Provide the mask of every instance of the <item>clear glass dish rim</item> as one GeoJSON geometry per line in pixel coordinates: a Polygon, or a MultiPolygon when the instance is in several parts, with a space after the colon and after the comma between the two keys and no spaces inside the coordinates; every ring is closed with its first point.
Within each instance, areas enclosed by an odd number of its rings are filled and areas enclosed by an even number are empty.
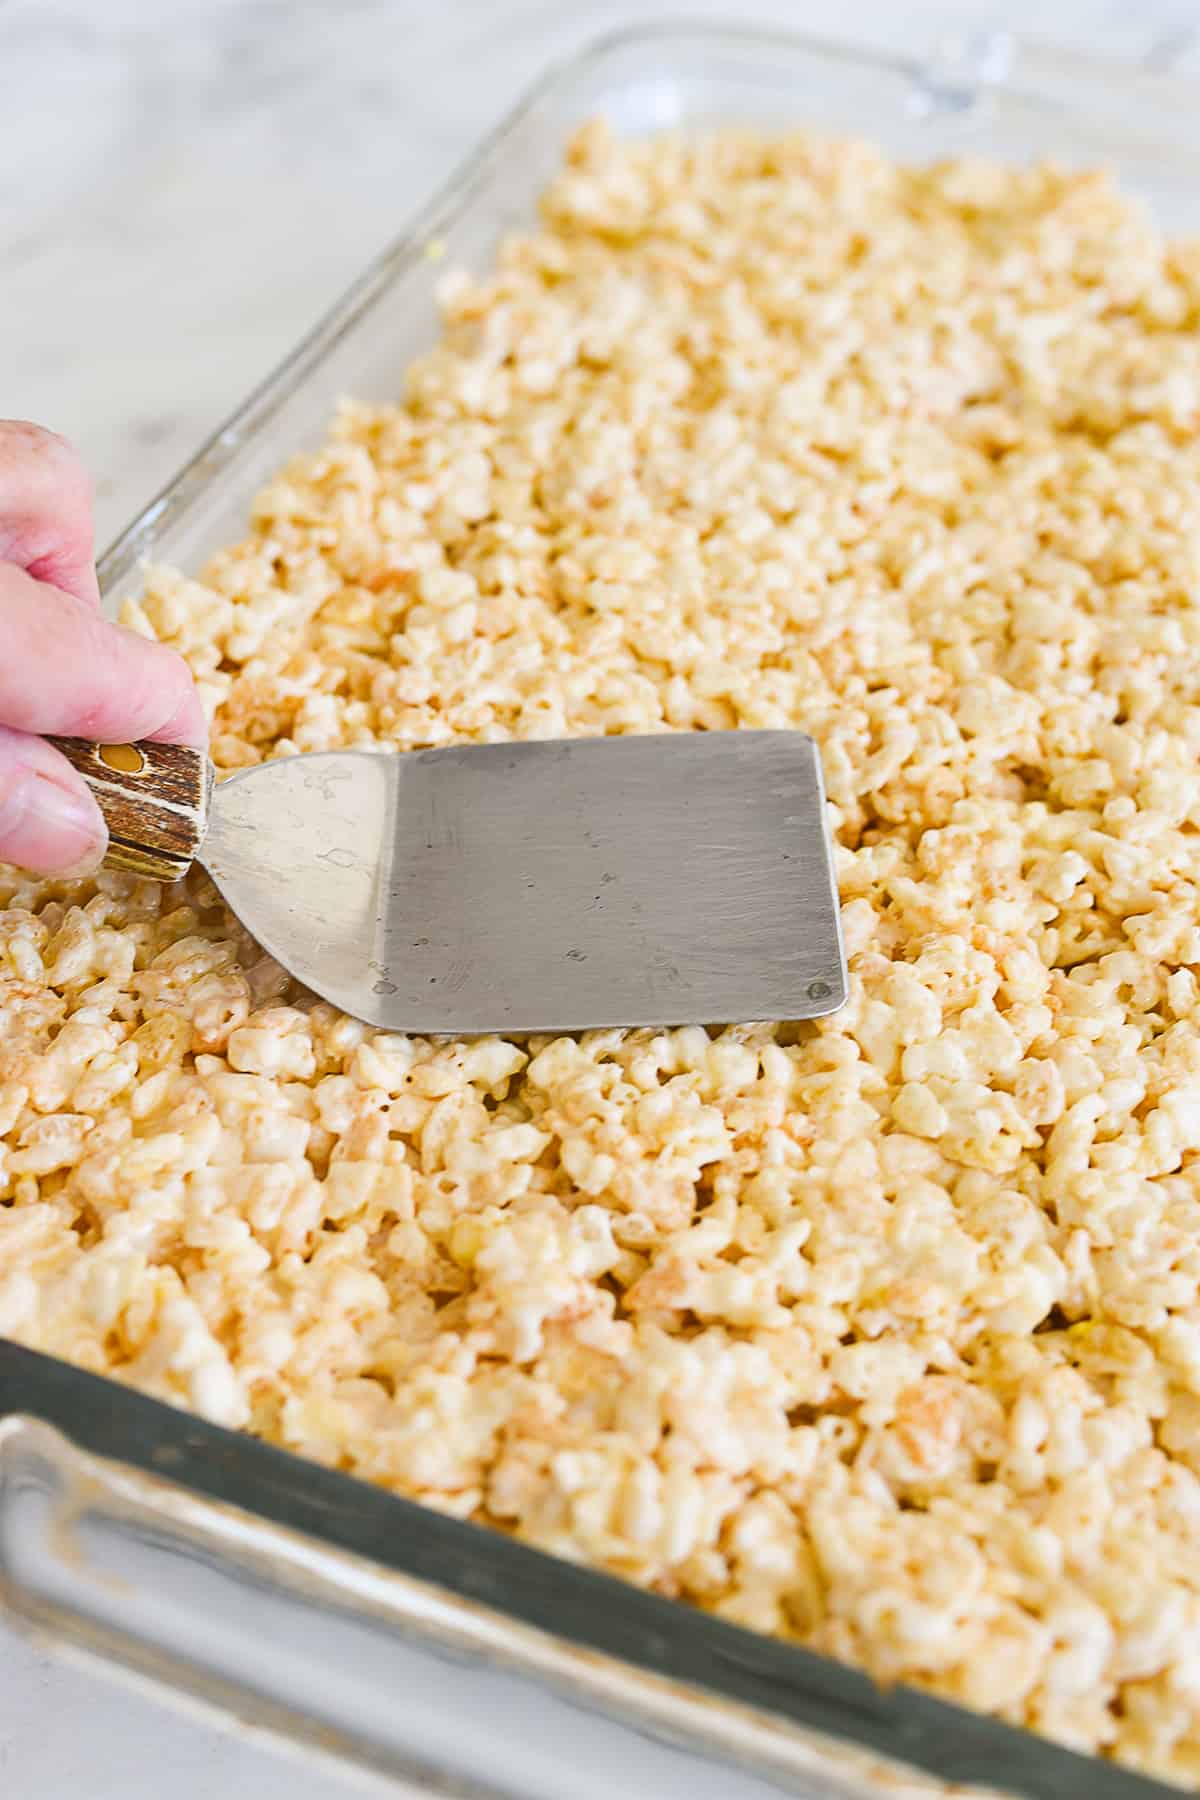
{"type": "Polygon", "coordinates": [[[880,1777],[853,1791],[886,1795],[905,1774],[951,1785],[949,1791],[1023,1800],[1169,1800],[1182,1790],[908,1686],[886,1687],[847,1664],[774,1636],[758,1633],[473,1523],[454,1518],[378,1486],[190,1413],[51,1356],[0,1338],[0,1421],[36,1421],[53,1429],[76,1451],[163,1492],[242,1516],[260,1539],[302,1537],[322,1559],[328,1585],[355,1592],[340,1568],[345,1557],[432,1588],[450,1603],[559,1645],[565,1658],[599,1659],[627,1674],[663,1678],[677,1691],[769,1726],[790,1728],[830,1747],[881,1760],[880,1777]]]}
{"type": "MultiPolygon", "coordinates": [[[[552,60],[423,205],[283,357],[106,547],[96,564],[101,595],[108,601],[145,558],[154,537],[180,518],[244,445],[265,427],[301,385],[306,375],[327,358],[392,280],[421,260],[430,242],[439,238],[497,157],[541,101],[611,55],[640,46],[659,48],[671,44],[750,51],[776,49],[915,81],[928,71],[931,60],[776,28],[721,24],[684,17],[611,30],[552,60]]],[[[1139,66],[1012,34],[998,33],[1026,65],[1046,73],[1063,69],[1069,90],[1085,89],[1104,79],[1135,83],[1147,77],[1139,66]]],[[[1169,96],[1179,103],[1194,97],[1196,85],[1167,72],[1152,78],[1156,105],[1169,96]]],[[[1019,83],[1001,83],[1009,96],[1034,100],[1045,97],[1019,83]]]]}

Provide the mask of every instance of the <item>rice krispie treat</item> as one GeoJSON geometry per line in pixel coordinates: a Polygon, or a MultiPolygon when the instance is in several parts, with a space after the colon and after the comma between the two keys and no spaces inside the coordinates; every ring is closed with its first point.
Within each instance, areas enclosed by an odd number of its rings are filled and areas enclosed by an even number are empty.
{"type": "Polygon", "coordinates": [[[445,333],[396,406],[347,405],[323,451],[296,459],[260,497],[247,536],[194,580],[157,570],[132,620],[188,655],[211,710],[219,768],[326,747],[409,747],[568,734],[796,726],[822,745],[853,978],[850,1005],[825,1021],[454,1043],[375,1034],[294,990],[196,877],[173,891],[110,874],[80,885],[0,879],[0,1330],[209,1416],[634,1582],[1181,1782],[1200,1786],[1200,376],[1200,248],[1164,241],[1102,175],[960,163],[907,169],[857,143],[741,134],[628,146],[594,126],[573,141],[535,233],[508,245],[489,279],[447,282],[445,333]]]}

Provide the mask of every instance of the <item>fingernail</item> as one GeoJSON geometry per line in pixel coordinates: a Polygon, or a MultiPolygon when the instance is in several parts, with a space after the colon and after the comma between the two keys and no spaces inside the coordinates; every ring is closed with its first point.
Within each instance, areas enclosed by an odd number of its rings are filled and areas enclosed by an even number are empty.
{"type": "Polygon", "coordinates": [[[101,813],[88,790],[68,788],[31,771],[22,771],[11,785],[0,791],[0,858],[39,873],[58,876],[83,876],[98,869],[107,847],[107,833],[101,813]]]}
{"type": "Polygon", "coordinates": [[[208,722],[197,691],[190,687],[184,698],[170,719],[153,734],[154,740],[200,748],[207,746],[209,738],[208,722]]]}

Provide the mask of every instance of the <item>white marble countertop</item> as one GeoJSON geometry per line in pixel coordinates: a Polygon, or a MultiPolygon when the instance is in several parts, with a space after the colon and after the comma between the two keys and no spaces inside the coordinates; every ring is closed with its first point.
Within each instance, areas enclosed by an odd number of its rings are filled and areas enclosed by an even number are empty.
{"type": "MultiPolygon", "coordinates": [[[[618,25],[655,18],[737,18],[827,33],[828,10],[808,0],[409,0],[174,0],[156,7],[138,0],[9,0],[0,10],[0,58],[5,94],[0,127],[0,415],[34,417],[75,439],[95,472],[99,542],[106,542],[395,232],[548,60],[618,25]]],[[[257,1800],[337,1800],[361,1790],[357,1782],[167,1711],[100,1678],[51,1661],[0,1626],[0,1793],[32,1800],[186,1800],[253,1792],[257,1800]]],[[[940,0],[840,0],[837,27],[848,40],[925,50],[948,31],[1000,27],[1168,64],[1199,67],[1200,20],[1189,0],[940,0]]]]}

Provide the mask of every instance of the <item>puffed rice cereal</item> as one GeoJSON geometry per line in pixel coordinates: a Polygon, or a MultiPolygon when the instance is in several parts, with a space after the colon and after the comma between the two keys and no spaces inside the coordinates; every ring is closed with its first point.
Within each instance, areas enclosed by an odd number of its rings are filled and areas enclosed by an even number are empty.
{"type": "Polygon", "coordinates": [[[487,280],[447,279],[443,340],[412,369],[403,405],[346,405],[324,450],[296,458],[259,498],[248,535],[194,580],[157,569],[129,619],[188,656],[209,707],[222,771],[308,750],[674,730],[801,727],[823,747],[853,980],[847,1008],[826,1021],[459,1042],[379,1035],[295,990],[196,876],[171,891],[111,873],[74,885],[0,875],[0,1332],[553,1552],[1191,1787],[1200,1771],[1200,245],[1166,241],[1103,175],[963,162],[904,168],[858,142],[736,133],[626,145],[596,125],[574,139],[533,234],[508,243],[487,280]]]}

